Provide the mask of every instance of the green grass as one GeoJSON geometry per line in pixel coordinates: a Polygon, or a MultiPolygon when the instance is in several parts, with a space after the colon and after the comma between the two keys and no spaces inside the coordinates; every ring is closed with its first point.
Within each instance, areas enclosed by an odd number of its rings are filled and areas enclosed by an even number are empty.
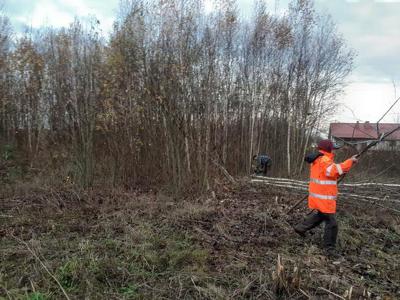
{"type": "Polygon", "coordinates": [[[72,291],[77,289],[80,280],[79,275],[81,272],[82,262],[77,258],[73,258],[73,259],[66,261],[64,265],[63,265],[58,269],[57,276],[60,282],[64,289],[68,291],[72,291]]]}
{"type": "Polygon", "coordinates": [[[26,300],[47,300],[48,298],[43,294],[39,292],[34,292],[27,295],[26,300]]]}
{"type": "MultiPolygon", "coordinates": [[[[136,235],[139,242],[133,243],[121,236],[113,240],[105,235],[103,239],[92,237],[81,238],[70,235],[68,239],[62,239],[55,243],[52,235],[44,236],[40,243],[41,254],[50,270],[55,270],[54,274],[64,289],[72,298],[90,295],[94,298],[110,290],[116,298],[127,299],[148,298],[152,287],[166,285],[171,278],[182,277],[180,280],[190,281],[191,276],[201,277],[207,270],[209,255],[207,250],[196,245],[189,235],[175,233],[166,227],[160,229],[148,224],[144,223],[137,227],[136,235]]],[[[31,259],[27,267],[36,269],[36,275],[32,274],[32,278],[40,278],[40,287],[49,289],[54,296],[46,296],[46,294],[31,292],[28,299],[57,299],[62,296],[58,286],[40,267],[37,261],[31,259]]],[[[9,284],[18,285],[18,277],[16,273],[13,278],[5,276],[9,284]]],[[[21,261],[9,261],[8,271],[15,267],[20,268],[21,261]]],[[[31,288],[27,286],[21,289],[15,288],[14,295],[22,294],[23,290],[31,288]]]]}
{"type": "Polygon", "coordinates": [[[122,287],[119,289],[119,293],[123,296],[124,299],[134,299],[139,296],[138,290],[138,286],[134,284],[131,284],[124,287],[122,287]]]}

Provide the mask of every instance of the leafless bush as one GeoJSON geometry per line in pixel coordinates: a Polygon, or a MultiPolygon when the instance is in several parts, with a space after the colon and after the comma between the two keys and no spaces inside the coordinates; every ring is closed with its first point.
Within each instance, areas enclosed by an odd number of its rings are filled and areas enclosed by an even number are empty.
{"type": "Polygon", "coordinates": [[[205,13],[200,0],[150,2],[139,0],[132,0],[122,5],[109,40],[100,37],[96,18],[86,25],[76,21],[68,28],[47,29],[12,40],[7,20],[2,17],[0,24],[1,41],[0,50],[2,75],[0,85],[1,98],[0,131],[9,143],[14,143],[19,133],[18,149],[24,149],[31,167],[44,166],[43,161],[38,159],[40,152],[55,154],[52,149],[64,149],[68,156],[66,161],[72,162],[74,181],[84,186],[91,186],[95,180],[106,184],[131,186],[146,183],[169,183],[176,191],[189,184],[200,189],[209,189],[212,162],[216,161],[231,174],[244,174],[250,171],[252,154],[266,151],[273,159],[273,172],[290,176],[301,171],[303,155],[310,143],[310,137],[326,114],[334,109],[336,97],[343,87],[343,80],[351,70],[353,55],[339,35],[330,19],[316,14],[310,1],[293,1],[284,17],[271,15],[261,1],[255,6],[253,18],[248,21],[239,19],[235,1],[222,1],[217,10],[210,14],[205,13]],[[15,43],[15,47],[8,46],[11,41],[15,43]]]}

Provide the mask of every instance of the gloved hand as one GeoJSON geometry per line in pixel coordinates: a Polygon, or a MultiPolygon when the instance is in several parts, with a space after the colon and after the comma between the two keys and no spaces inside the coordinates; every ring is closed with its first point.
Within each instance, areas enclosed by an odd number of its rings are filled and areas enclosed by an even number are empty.
{"type": "Polygon", "coordinates": [[[353,155],[350,159],[354,162],[352,163],[357,163],[358,161],[358,155],[353,155]]]}

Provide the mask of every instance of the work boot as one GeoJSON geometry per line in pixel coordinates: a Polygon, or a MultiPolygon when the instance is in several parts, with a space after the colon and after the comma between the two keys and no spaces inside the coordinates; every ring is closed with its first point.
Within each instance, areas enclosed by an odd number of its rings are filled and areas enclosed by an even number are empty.
{"type": "Polygon", "coordinates": [[[343,257],[339,254],[335,248],[330,247],[326,249],[325,250],[325,255],[329,258],[336,261],[342,261],[343,259],[343,257]]]}
{"type": "Polygon", "coordinates": [[[300,230],[294,226],[293,229],[297,234],[303,238],[307,237],[306,236],[305,232],[300,230]]]}

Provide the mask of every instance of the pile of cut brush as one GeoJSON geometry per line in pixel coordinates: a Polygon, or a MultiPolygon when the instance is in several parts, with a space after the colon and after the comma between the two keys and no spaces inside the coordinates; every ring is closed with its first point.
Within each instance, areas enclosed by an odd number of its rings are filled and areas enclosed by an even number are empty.
{"type": "MultiPolygon", "coordinates": [[[[341,183],[339,189],[340,199],[344,201],[360,201],[372,206],[378,206],[394,212],[400,213],[400,184],[390,183],[361,182],[357,183],[341,183]]],[[[258,183],[276,187],[284,188],[296,193],[306,193],[308,189],[308,183],[309,182],[284,178],[278,178],[258,176],[253,176],[251,181],[254,183],[258,183]]]]}
{"type": "Polygon", "coordinates": [[[400,299],[400,216],[396,213],[379,207],[345,201],[339,205],[339,250],[346,260],[338,264],[324,256],[320,246],[322,228],[317,229],[302,240],[292,230],[292,224],[299,222],[306,212],[304,207],[287,217],[286,212],[299,197],[285,187],[260,184],[250,184],[246,181],[235,184],[216,183],[217,189],[209,195],[196,198],[174,198],[161,192],[96,191],[80,193],[71,190],[34,192],[0,199],[0,298],[17,299],[222,299],[400,299]]]}

